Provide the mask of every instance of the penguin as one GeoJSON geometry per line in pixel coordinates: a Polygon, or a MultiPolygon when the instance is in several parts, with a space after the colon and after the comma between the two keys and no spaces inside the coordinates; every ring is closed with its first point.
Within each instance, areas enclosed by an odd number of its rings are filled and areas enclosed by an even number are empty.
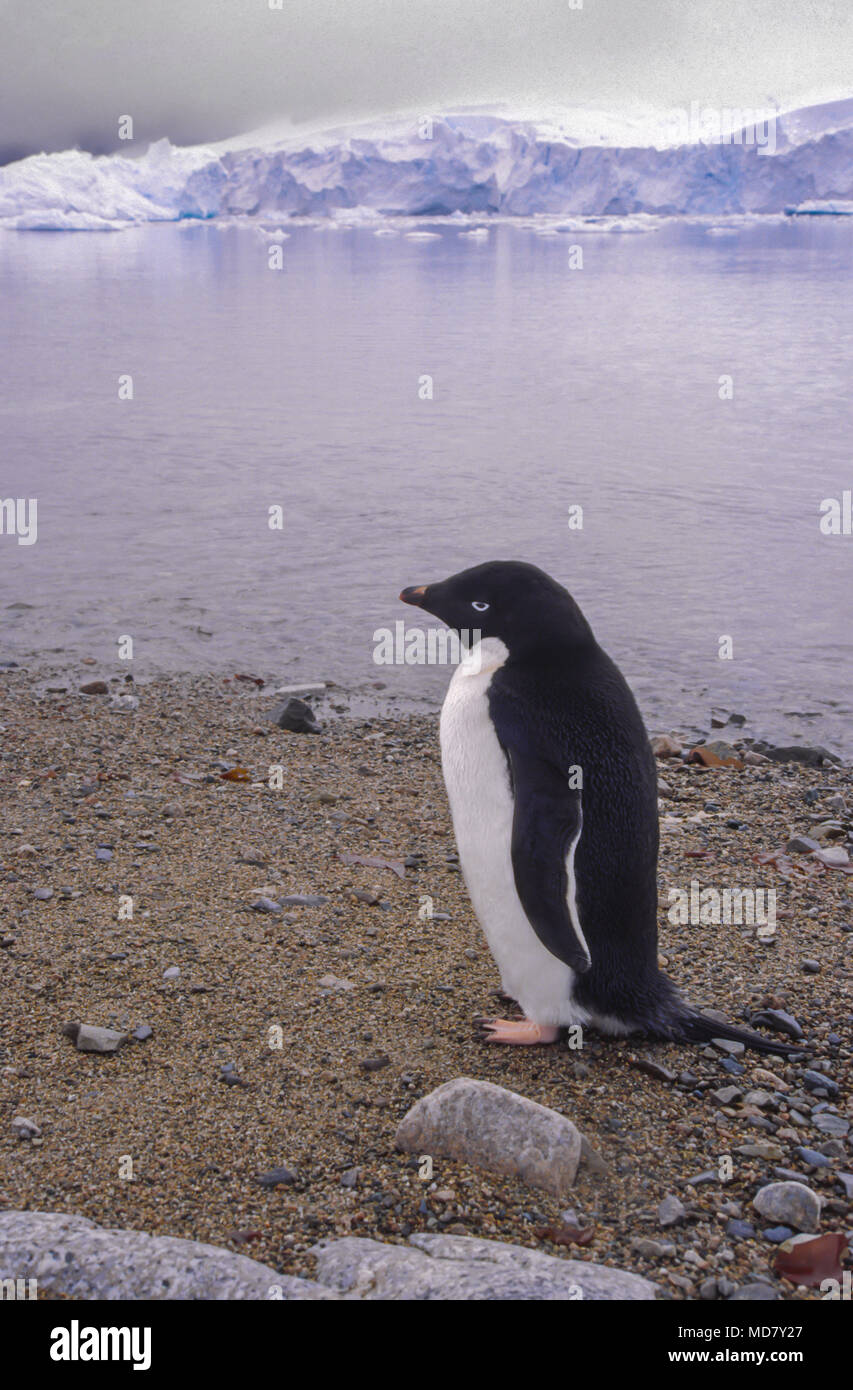
{"type": "Polygon", "coordinates": [[[640,711],[622,672],[597,643],[587,619],[567,590],[535,565],[518,561],[490,561],[436,583],[404,588],[399,599],[438,618],[459,635],[463,653],[450,682],[439,719],[442,767],[465,885],[500,973],[504,993],[521,1005],[523,1020],[480,1020],[481,1036],[490,1043],[522,1045],[554,1043],[564,1028],[578,1025],[616,1036],[639,1034],[654,1040],[699,1042],[722,1036],[763,1052],[786,1056],[799,1049],[733,1025],[712,1021],[690,1006],[658,966],[657,869],[659,838],[656,763],[640,711]]]}

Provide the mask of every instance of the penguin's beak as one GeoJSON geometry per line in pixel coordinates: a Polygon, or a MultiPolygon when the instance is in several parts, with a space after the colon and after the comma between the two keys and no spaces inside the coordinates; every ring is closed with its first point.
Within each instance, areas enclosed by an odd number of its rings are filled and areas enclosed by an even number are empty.
{"type": "Polygon", "coordinates": [[[424,585],[419,586],[411,586],[403,589],[399,596],[400,600],[410,605],[425,608],[425,598],[428,586],[424,585]]]}

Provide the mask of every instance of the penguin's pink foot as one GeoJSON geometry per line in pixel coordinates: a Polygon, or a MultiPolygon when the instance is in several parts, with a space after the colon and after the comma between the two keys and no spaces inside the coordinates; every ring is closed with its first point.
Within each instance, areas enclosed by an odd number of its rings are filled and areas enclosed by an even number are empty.
{"type": "Polygon", "coordinates": [[[526,1045],[549,1044],[557,1040],[560,1031],[559,1026],[541,1025],[529,1020],[479,1020],[478,1025],[482,1039],[486,1042],[513,1045],[526,1045]]]}

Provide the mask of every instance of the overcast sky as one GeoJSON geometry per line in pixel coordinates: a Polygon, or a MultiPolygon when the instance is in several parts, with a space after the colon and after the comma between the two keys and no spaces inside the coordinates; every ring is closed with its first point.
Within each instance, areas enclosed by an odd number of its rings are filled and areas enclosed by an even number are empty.
{"type": "Polygon", "coordinates": [[[592,106],[622,113],[638,105],[689,106],[690,101],[725,107],[792,106],[853,94],[853,0],[584,0],[580,10],[570,8],[571,0],[282,0],[282,9],[270,9],[270,0],[0,0],[0,163],[27,153],[81,146],[98,152],[117,147],[117,118],[131,114],[137,142],[168,135],[175,144],[221,139],[278,117],[317,122],[416,109],[429,113],[449,104],[499,101],[592,106]]]}

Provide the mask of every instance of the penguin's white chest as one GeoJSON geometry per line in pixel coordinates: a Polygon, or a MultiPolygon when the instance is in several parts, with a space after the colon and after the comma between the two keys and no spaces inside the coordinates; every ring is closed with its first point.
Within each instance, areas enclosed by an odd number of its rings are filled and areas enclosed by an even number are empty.
{"type": "Polygon", "coordinates": [[[504,990],[519,1002],[527,1017],[541,1024],[569,1024],[585,1021],[583,1011],[571,1002],[575,973],[544,947],[532,929],[518,897],[511,861],[511,843],[514,806],[507,759],[498,740],[488,710],[488,689],[494,673],[508,657],[507,647],[495,638],[484,639],[455,670],[442,708],[440,726],[442,766],[462,869],[471,900],[500,973],[504,990]]]}

